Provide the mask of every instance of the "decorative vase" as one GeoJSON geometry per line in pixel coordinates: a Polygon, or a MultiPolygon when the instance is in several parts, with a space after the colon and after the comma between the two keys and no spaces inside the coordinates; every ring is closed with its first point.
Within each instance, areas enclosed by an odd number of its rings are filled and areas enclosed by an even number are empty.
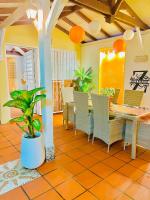
{"type": "Polygon", "coordinates": [[[39,132],[35,135],[38,136],[34,138],[30,138],[23,136],[22,140],[21,151],[21,158],[22,166],[29,169],[34,169],[40,166],[44,162],[45,158],[45,149],[42,135],[39,132]]]}

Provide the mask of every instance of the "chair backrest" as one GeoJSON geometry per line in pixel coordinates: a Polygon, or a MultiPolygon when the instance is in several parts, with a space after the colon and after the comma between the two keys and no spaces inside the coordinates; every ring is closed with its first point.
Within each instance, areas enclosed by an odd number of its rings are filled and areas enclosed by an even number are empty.
{"type": "Polygon", "coordinates": [[[115,89],[115,93],[112,100],[112,103],[117,104],[120,91],[120,89],[115,89]]]}
{"type": "Polygon", "coordinates": [[[99,138],[105,141],[107,141],[107,138],[109,138],[109,98],[107,96],[103,96],[95,94],[90,95],[92,96],[93,111],[94,125],[94,133],[93,131],[94,137],[95,137],[99,138]]]}
{"type": "Polygon", "coordinates": [[[143,91],[131,90],[125,90],[124,99],[124,104],[126,104],[132,106],[140,106],[141,104],[144,93],[143,91]]]}
{"type": "Polygon", "coordinates": [[[75,105],[76,121],[75,119],[76,123],[76,129],[83,131],[87,133],[89,133],[89,118],[88,101],[88,93],[86,93],[74,91],[74,99],[75,105]]]}
{"type": "Polygon", "coordinates": [[[69,102],[73,102],[74,101],[73,94],[74,88],[72,87],[63,87],[62,90],[62,96],[63,102],[64,104],[69,102]]]}

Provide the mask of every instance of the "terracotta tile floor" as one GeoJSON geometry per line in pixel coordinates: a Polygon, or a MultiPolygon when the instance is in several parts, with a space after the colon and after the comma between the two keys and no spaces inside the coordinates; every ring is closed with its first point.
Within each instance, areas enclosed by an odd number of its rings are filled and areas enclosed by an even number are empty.
{"type": "MultiPolygon", "coordinates": [[[[65,200],[122,200],[150,200],[150,152],[141,148],[138,148],[138,158],[135,160],[131,160],[130,155],[130,146],[124,152],[123,149],[122,142],[118,142],[111,147],[109,155],[107,152],[107,147],[101,140],[95,140],[95,144],[88,143],[86,134],[79,132],[75,136],[72,129],[66,131],[62,125],[62,115],[54,115],[54,133],[55,153],[56,157],[53,161],[43,164],[38,170],[42,176],[35,180],[7,193],[0,196],[0,200],[65,200]]],[[[20,157],[20,151],[21,131],[14,125],[6,124],[8,125],[0,125],[0,165],[8,161],[14,160],[20,157]]]]}

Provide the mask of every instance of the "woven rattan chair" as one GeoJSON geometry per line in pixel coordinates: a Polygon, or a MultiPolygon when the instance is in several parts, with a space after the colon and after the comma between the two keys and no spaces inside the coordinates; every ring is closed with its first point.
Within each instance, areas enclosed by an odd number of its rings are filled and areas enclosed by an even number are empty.
{"type": "MultiPolygon", "coordinates": [[[[141,104],[144,92],[143,91],[129,90],[125,90],[124,99],[124,104],[131,106],[140,106],[141,104]]],[[[132,123],[134,122],[127,120],[126,121],[125,135],[124,144],[124,150],[127,144],[130,144],[131,140],[132,128],[132,123]]]]}
{"type": "Polygon", "coordinates": [[[75,135],[77,130],[80,130],[84,132],[88,135],[88,142],[90,138],[90,136],[93,132],[93,120],[92,111],[89,110],[88,101],[88,93],[86,93],[74,91],[75,110],[75,135]]]}
{"type": "Polygon", "coordinates": [[[143,91],[129,90],[125,90],[124,99],[124,104],[132,106],[140,106],[141,104],[144,92],[143,91]]]}
{"type": "Polygon", "coordinates": [[[92,94],[93,112],[94,125],[93,138],[93,143],[95,137],[100,139],[104,141],[108,146],[108,153],[109,151],[110,145],[115,142],[123,139],[123,129],[124,121],[123,119],[115,118],[115,117],[111,119],[109,117],[109,98],[105,96],[101,96],[96,94],[92,94]]]}
{"type": "Polygon", "coordinates": [[[74,91],[73,87],[63,87],[62,90],[62,96],[63,102],[62,106],[63,110],[63,124],[67,125],[66,126],[67,129],[68,127],[67,128],[68,122],[70,122],[74,123],[75,114],[74,111],[74,107],[72,106],[70,106],[67,104],[74,101],[73,95],[73,91],[74,91]]]}
{"type": "Polygon", "coordinates": [[[120,93],[120,89],[115,89],[115,93],[112,99],[112,103],[117,104],[118,102],[118,98],[120,93]]]}
{"type": "MultiPolygon", "coordinates": [[[[138,133],[137,138],[137,145],[138,145],[150,150],[150,123],[148,123],[140,122],[139,125],[138,133]]],[[[126,124],[125,136],[124,141],[124,148],[125,150],[126,145],[130,145],[132,141],[132,135],[133,129],[132,131],[133,126],[132,125],[132,121],[128,121],[126,124]]]]}

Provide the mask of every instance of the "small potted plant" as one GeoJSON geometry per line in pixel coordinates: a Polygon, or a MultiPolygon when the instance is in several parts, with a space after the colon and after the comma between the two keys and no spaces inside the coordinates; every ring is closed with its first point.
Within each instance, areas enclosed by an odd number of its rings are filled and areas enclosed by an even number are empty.
{"type": "Polygon", "coordinates": [[[41,129],[41,124],[40,120],[35,118],[34,115],[34,110],[36,103],[46,98],[46,94],[36,94],[40,91],[44,92],[44,88],[40,87],[41,88],[36,88],[32,90],[16,90],[10,93],[10,95],[12,99],[5,103],[4,106],[10,107],[14,107],[19,109],[22,111],[22,115],[19,117],[14,118],[9,121],[11,122],[15,122],[20,129],[22,130],[23,134],[21,148],[21,160],[23,167],[30,169],[34,169],[38,167],[44,162],[45,158],[45,149],[42,135],[40,131],[41,129]]]}
{"type": "Polygon", "coordinates": [[[101,87],[100,92],[101,95],[109,97],[109,106],[110,106],[112,101],[115,94],[115,89],[113,88],[102,88],[101,87]]]}

